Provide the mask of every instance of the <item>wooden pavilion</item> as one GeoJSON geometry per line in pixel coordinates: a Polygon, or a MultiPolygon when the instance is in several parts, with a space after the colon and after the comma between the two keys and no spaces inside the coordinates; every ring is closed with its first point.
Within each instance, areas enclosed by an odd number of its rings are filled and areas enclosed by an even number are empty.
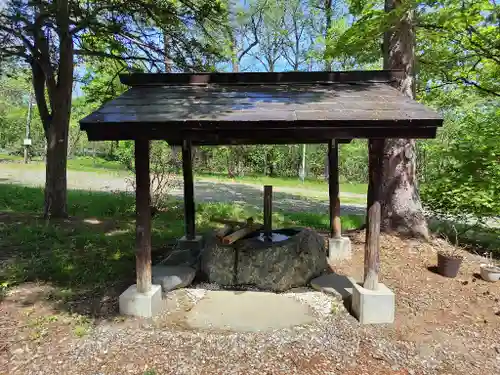
{"type": "MultiPolygon", "coordinates": [[[[346,72],[227,73],[133,74],[120,76],[122,82],[132,88],[80,121],[81,129],[87,132],[89,140],[135,140],[136,196],[137,217],[136,224],[136,257],[137,291],[145,294],[151,289],[151,220],[150,209],[149,140],[166,140],[169,144],[182,146],[184,189],[185,233],[188,240],[195,238],[195,211],[191,147],[195,145],[284,144],[297,143],[328,143],[330,211],[331,237],[340,237],[338,159],[338,144],[357,138],[380,140],[387,138],[433,138],[443,121],[441,116],[402,94],[395,86],[403,74],[398,71],[352,71],[346,72]]],[[[370,195],[367,219],[367,239],[365,254],[365,288],[376,289],[379,265],[378,249],[380,226],[379,181],[382,165],[382,160],[370,160],[370,195]]]]}

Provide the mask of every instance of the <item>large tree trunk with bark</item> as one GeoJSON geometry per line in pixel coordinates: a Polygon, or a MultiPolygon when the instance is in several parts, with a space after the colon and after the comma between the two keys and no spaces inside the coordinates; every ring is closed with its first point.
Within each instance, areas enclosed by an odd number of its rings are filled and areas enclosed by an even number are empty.
{"type": "Polygon", "coordinates": [[[52,218],[59,218],[67,216],[67,178],[66,174],[68,142],[69,113],[60,113],[58,109],[55,113],[47,133],[46,177],[45,189],[44,216],[52,218]]]}
{"type": "Polygon", "coordinates": [[[46,173],[44,214],[45,218],[62,218],[67,216],[67,179],[66,175],[69,125],[71,109],[73,78],[73,60],[74,54],[72,37],[70,32],[69,17],[69,1],[61,0],[57,4],[57,12],[56,19],[59,42],[59,57],[57,67],[51,63],[49,46],[46,37],[41,30],[35,31],[35,46],[41,52],[32,62],[33,83],[35,95],[47,142],[46,159],[46,173]],[[50,107],[46,102],[49,97],[50,107]]]}
{"type": "MultiPolygon", "coordinates": [[[[382,194],[382,217],[381,230],[388,232],[394,231],[402,234],[417,237],[429,238],[429,233],[420,198],[416,173],[416,156],[415,141],[408,139],[388,139],[385,143],[384,156],[382,194]]],[[[414,10],[410,9],[404,13],[398,21],[386,34],[384,40],[384,69],[397,69],[404,71],[404,77],[395,83],[398,89],[410,98],[415,99],[415,43],[414,10]]],[[[385,8],[388,12],[403,5],[403,0],[385,0],[385,8]]]]}

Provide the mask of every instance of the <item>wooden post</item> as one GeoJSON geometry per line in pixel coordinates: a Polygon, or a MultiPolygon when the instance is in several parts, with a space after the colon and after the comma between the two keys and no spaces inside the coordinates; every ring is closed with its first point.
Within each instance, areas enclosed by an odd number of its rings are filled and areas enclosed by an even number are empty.
{"type": "Polygon", "coordinates": [[[147,293],[151,288],[151,223],[150,192],[149,157],[149,140],[135,140],[135,160],[136,182],[136,280],[137,291],[140,293],[147,293]]]}
{"type": "Polygon", "coordinates": [[[339,175],[338,144],[337,140],[330,140],[328,144],[328,170],[329,192],[330,233],[330,237],[335,238],[341,238],[340,206],[339,191],[339,175]]]}
{"type": "Polygon", "coordinates": [[[369,198],[370,204],[368,208],[367,215],[365,250],[364,271],[364,283],[363,287],[367,289],[374,290],[378,289],[378,276],[380,264],[379,256],[380,238],[381,208],[380,195],[382,179],[381,181],[383,161],[384,140],[375,140],[369,139],[369,198]]]}
{"type": "Polygon", "coordinates": [[[182,160],[184,184],[184,202],[185,224],[185,233],[186,239],[191,240],[195,238],[195,216],[194,193],[194,188],[192,164],[192,152],[191,141],[184,139],[182,147],[182,160]]]}
{"type": "Polygon", "coordinates": [[[265,239],[272,241],[272,186],[266,185],[264,188],[264,235],[265,239]]]}

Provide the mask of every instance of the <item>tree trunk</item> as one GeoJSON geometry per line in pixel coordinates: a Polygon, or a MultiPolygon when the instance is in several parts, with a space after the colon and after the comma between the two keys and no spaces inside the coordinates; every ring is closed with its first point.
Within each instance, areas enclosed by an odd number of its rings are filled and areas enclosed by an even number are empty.
{"type": "Polygon", "coordinates": [[[240,69],[239,64],[238,51],[238,47],[235,33],[238,27],[236,9],[238,3],[234,0],[230,0],[228,4],[228,9],[230,29],[231,56],[232,72],[239,72],[240,69]]]}
{"type": "Polygon", "coordinates": [[[331,71],[332,69],[332,58],[327,56],[326,51],[326,44],[328,43],[328,39],[330,34],[330,29],[332,25],[333,15],[332,4],[332,0],[325,0],[324,4],[325,10],[325,31],[324,35],[325,41],[324,66],[324,70],[327,71],[331,71]]]}
{"type": "MultiPolygon", "coordinates": [[[[416,154],[415,141],[408,139],[389,139],[385,142],[382,191],[382,216],[381,229],[387,232],[394,231],[405,235],[428,238],[429,233],[420,198],[416,173],[416,154]]],[[[415,44],[414,11],[409,9],[387,33],[384,38],[384,69],[398,69],[404,71],[404,77],[395,83],[396,87],[407,96],[414,99],[415,95],[415,44]]],[[[402,5],[402,0],[385,0],[385,8],[388,12],[402,5]]]]}
{"type": "Polygon", "coordinates": [[[172,71],[173,63],[169,56],[170,47],[171,41],[169,37],[167,30],[163,30],[163,34],[164,52],[164,65],[165,73],[171,73],[172,71]]]}
{"type": "MultiPolygon", "coordinates": [[[[61,0],[57,3],[56,21],[59,40],[59,60],[57,68],[57,83],[55,77],[55,72],[50,64],[45,64],[45,74],[37,76],[38,80],[34,83],[37,96],[37,101],[46,112],[47,108],[43,89],[44,85],[42,79],[44,78],[47,85],[52,114],[41,114],[47,141],[46,177],[45,190],[44,217],[59,218],[67,216],[67,178],[66,174],[68,145],[68,137],[72,95],[73,81],[74,58],[73,41],[70,31],[70,13],[68,0],[61,0]]],[[[43,51],[46,60],[50,60],[49,49],[43,51]]],[[[43,67],[43,61],[35,66],[43,67]]],[[[33,73],[35,78],[35,69],[33,73]]]]}
{"type": "Polygon", "coordinates": [[[44,216],[47,218],[62,218],[67,216],[67,183],[66,172],[67,160],[68,138],[67,134],[69,125],[69,114],[62,113],[58,111],[54,113],[52,122],[48,129],[47,136],[46,175],[44,210],[44,216]]]}

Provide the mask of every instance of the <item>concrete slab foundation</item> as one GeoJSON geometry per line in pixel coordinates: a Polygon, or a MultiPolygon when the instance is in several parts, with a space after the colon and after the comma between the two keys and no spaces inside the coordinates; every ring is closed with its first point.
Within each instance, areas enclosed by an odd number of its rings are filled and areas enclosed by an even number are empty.
{"type": "Polygon", "coordinates": [[[351,259],[352,252],[351,247],[351,240],[347,237],[341,237],[337,238],[328,238],[328,247],[329,245],[328,254],[328,258],[329,262],[332,262],[340,260],[351,259]]]}
{"type": "Polygon", "coordinates": [[[315,319],[314,314],[309,306],[285,294],[279,294],[264,292],[255,292],[247,291],[243,292],[227,291],[207,291],[205,297],[194,306],[187,315],[187,322],[190,327],[198,329],[209,329],[242,332],[269,331],[312,323],[315,319]]]}
{"type": "Polygon", "coordinates": [[[152,285],[150,291],[146,293],[138,293],[135,283],[119,296],[119,308],[120,314],[148,318],[158,314],[163,310],[164,303],[162,299],[162,290],[160,285],[152,285]]]}
{"type": "Polygon", "coordinates": [[[379,282],[377,290],[371,290],[363,288],[360,284],[356,283],[354,279],[349,278],[353,284],[353,288],[351,310],[355,317],[359,320],[361,324],[376,324],[393,323],[395,314],[395,296],[393,292],[383,284],[379,282]]]}

